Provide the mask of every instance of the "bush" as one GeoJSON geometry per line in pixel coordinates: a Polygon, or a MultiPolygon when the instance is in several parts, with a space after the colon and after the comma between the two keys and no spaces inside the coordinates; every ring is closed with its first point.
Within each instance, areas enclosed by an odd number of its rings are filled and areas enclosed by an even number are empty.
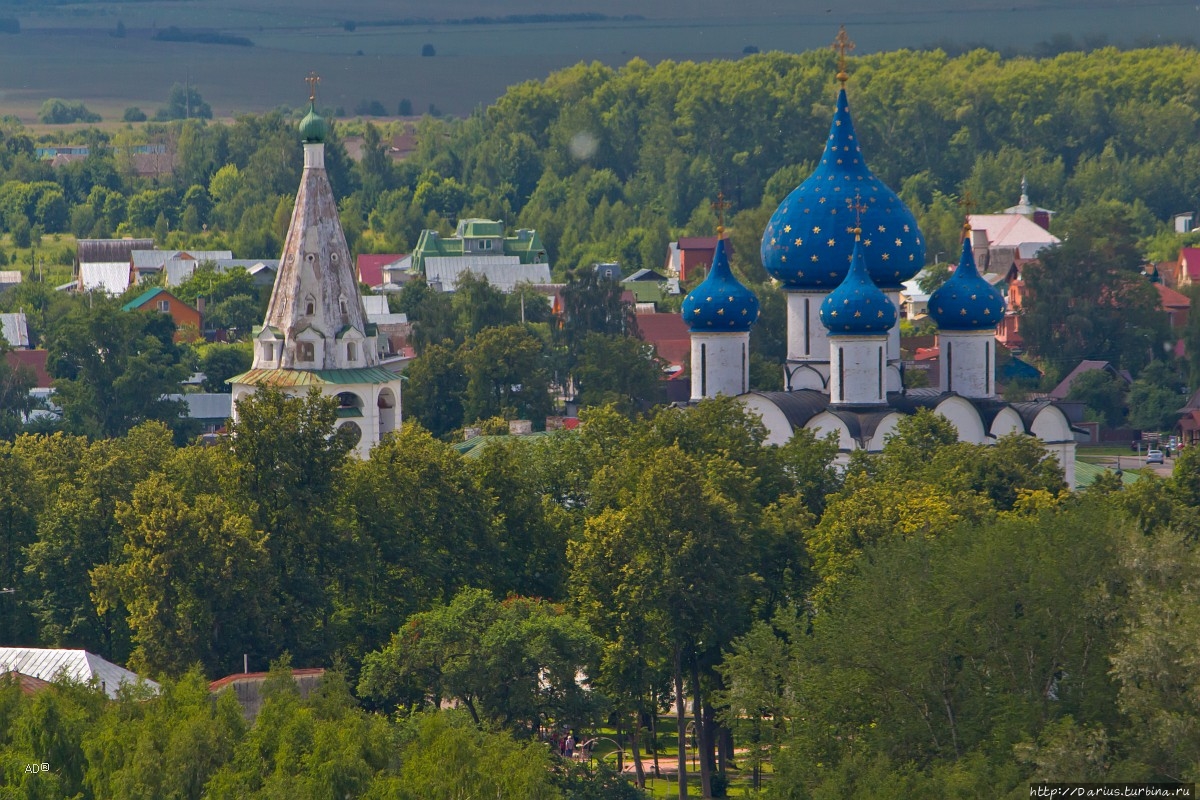
{"type": "Polygon", "coordinates": [[[130,107],[124,110],[123,121],[128,122],[143,122],[147,120],[147,115],[138,107],[130,107]]]}
{"type": "Polygon", "coordinates": [[[436,50],[432,44],[427,43],[422,46],[421,52],[422,57],[432,57],[436,55],[436,50]]]}

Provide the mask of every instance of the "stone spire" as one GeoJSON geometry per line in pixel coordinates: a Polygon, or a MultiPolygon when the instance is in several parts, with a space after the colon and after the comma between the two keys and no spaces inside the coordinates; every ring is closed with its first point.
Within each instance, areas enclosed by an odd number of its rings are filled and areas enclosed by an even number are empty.
{"type": "Polygon", "coordinates": [[[373,339],[369,333],[348,247],[339,219],[337,206],[324,165],[324,137],[327,127],[315,110],[315,103],[310,98],[310,110],[301,125],[304,154],[304,168],[264,324],[284,340],[282,351],[267,359],[256,349],[254,367],[315,370],[372,367],[379,361],[373,339]]]}

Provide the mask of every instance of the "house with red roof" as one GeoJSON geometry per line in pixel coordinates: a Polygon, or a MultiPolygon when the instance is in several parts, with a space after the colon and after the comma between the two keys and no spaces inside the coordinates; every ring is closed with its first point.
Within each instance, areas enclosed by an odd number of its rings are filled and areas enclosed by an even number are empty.
{"type": "Polygon", "coordinates": [[[1178,287],[1182,288],[1191,285],[1195,282],[1200,282],[1200,248],[1184,247],[1181,251],[1178,263],[1176,282],[1178,287]]]}
{"type": "MultiPolygon", "coordinates": [[[[682,282],[704,277],[708,268],[711,264],[717,241],[716,235],[706,237],[681,237],[678,241],[670,243],[665,265],[668,275],[675,276],[682,282]]],[[[732,246],[727,240],[726,245],[728,253],[732,256],[732,246]]]]}
{"type": "Polygon", "coordinates": [[[358,281],[374,290],[378,289],[388,283],[399,284],[401,281],[399,273],[407,270],[411,264],[411,260],[407,254],[359,254],[356,261],[358,281]]]}

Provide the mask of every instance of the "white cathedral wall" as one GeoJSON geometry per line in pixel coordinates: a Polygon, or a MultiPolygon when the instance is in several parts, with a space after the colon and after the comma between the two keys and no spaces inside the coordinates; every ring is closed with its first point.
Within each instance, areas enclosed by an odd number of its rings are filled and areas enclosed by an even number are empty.
{"type": "Polygon", "coordinates": [[[811,389],[819,391],[826,391],[828,386],[829,362],[809,362],[805,363],[789,362],[785,365],[784,384],[787,391],[797,391],[803,389],[811,389]]]}
{"type": "Polygon", "coordinates": [[[1040,439],[1048,451],[1057,457],[1069,489],[1075,490],[1075,455],[1076,443],[1069,421],[1061,410],[1054,406],[1047,406],[1038,413],[1030,427],[1030,433],[1040,439]]]}
{"type": "Polygon", "coordinates": [[[948,420],[957,429],[959,441],[977,444],[991,443],[991,440],[987,438],[982,419],[974,406],[968,401],[960,397],[949,397],[938,404],[935,410],[937,414],[948,420]]]}
{"type": "Polygon", "coordinates": [[[749,364],[749,333],[714,333],[691,332],[691,399],[695,401],[720,395],[736,396],[746,392],[748,388],[749,364]]]}
{"type": "Polygon", "coordinates": [[[877,452],[881,451],[886,443],[888,438],[894,435],[899,421],[904,418],[904,415],[897,412],[889,415],[880,422],[875,431],[867,446],[867,450],[871,452],[877,452]]]}
{"type": "Polygon", "coordinates": [[[787,358],[789,362],[826,361],[830,353],[827,331],[819,317],[820,307],[828,292],[786,291],[787,309],[787,358]]]}
{"type": "Polygon", "coordinates": [[[888,370],[885,378],[888,392],[897,392],[903,389],[902,377],[899,367],[901,362],[900,339],[900,328],[899,324],[901,307],[899,290],[889,290],[885,293],[895,309],[897,322],[889,331],[887,349],[887,356],[888,370]]]}
{"type": "Polygon", "coordinates": [[[939,333],[939,371],[940,385],[944,391],[953,391],[965,397],[978,398],[990,398],[995,396],[994,373],[995,329],[980,331],[943,331],[939,333]]]}
{"type": "Polygon", "coordinates": [[[792,426],[783,412],[776,404],[757,394],[752,393],[738,397],[747,410],[759,417],[767,431],[767,435],[764,445],[771,445],[782,446],[790,440],[793,434],[792,426]]]}
{"type": "Polygon", "coordinates": [[[852,336],[830,336],[830,373],[829,384],[831,404],[878,404],[886,401],[886,335],[852,336]]]}
{"type": "Polygon", "coordinates": [[[993,440],[998,439],[1006,435],[1025,432],[1024,424],[1019,414],[1013,408],[1003,408],[996,416],[993,421],[989,432],[993,440]]]}
{"type": "Polygon", "coordinates": [[[814,432],[816,438],[823,439],[830,434],[835,434],[840,451],[847,452],[858,449],[858,445],[843,421],[830,412],[826,411],[816,415],[805,424],[805,428],[814,432]]]}

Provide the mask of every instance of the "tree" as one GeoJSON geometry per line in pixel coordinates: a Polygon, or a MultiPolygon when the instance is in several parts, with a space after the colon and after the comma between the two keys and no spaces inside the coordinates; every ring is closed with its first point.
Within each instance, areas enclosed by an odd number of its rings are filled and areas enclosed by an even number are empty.
{"type": "Polygon", "coordinates": [[[412,361],[406,371],[409,381],[404,400],[406,416],[417,420],[436,436],[441,437],[463,425],[463,396],[467,383],[458,352],[439,344],[427,346],[424,352],[412,361]]]}
{"type": "Polygon", "coordinates": [[[576,355],[573,375],[580,403],[584,405],[601,405],[613,403],[625,413],[632,413],[646,406],[661,402],[663,398],[663,362],[654,354],[653,347],[636,338],[625,336],[588,333],[583,339],[576,355]]]}
{"type": "Polygon", "coordinates": [[[212,119],[212,108],[204,101],[198,89],[194,86],[175,83],[171,87],[166,106],[159,109],[155,116],[156,120],[163,121],[186,119],[212,119]]]}
{"type": "Polygon", "coordinates": [[[463,344],[460,359],[468,378],[464,398],[464,417],[469,420],[484,419],[497,416],[513,419],[543,420],[550,410],[549,373],[544,345],[527,327],[516,325],[486,328],[463,344]]]}
{"type": "Polygon", "coordinates": [[[198,366],[205,377],[201,387],[207,392],[228,393],[232,391],[232,387],[227,383],[228,379],[249,370],[252,362],[252,355],[248,347],[236,345],[211,344],[202,349],[198,366]]]}
{"type": "Polygon", "coordinates": [[[553,720],[587,720],[591,715],[593,702],[577,681],[577,675],[592,661],[595,642],[586,627],[561,609],[543,601],[514,597],[499,603],[486,590],[464,589],[449,604],[412,616],[383,650],[366,656],[359,691],[374,699],[421,708],[429,697],[436,706],[443,699],[454,698],[464,705],[477,725],[485,720],[532,734],[553,720]]]}
{"type": "Polygon", "coordinates": [[[93,436],[118,436],[143,421],[157,420],[173,426],[178,425],[184,409],[182,401],[167,398],[180,392],[180,382],[189,374],[181,359],[181,353],[174,341],[175,325],[168,315],[145,312],[122,312],[111,301],[97,300],[92,307],[78,306],[56,323],[47,337],[51,370],[55,378],[55,403],[61,407],[64,421],[70,429],[93,436]]]}
{"type": "Polygon", "coordinates": [[[97,122],[101,120],[101,116],[88,110],[81,101],[66,101],[59,98],[52,98],[45,101],[40,108],[38,114],[38,121],[44,124],[68,124],[78,122],[97,122]]]}
{"type": "Polygon", "coordinates": [[[1084,402],[1091,417],[1111,428],[1119,428],[1124,421],[1126,401],[1125,396],[1128,385],[1125,380],[1107,370],[1098,369],[1085,372],[1077,376],[1072,383],[1069,398],[1084,402]]]}
{"type": "Polygon", "coordinates": [[[145,122],[147,119],[147,114],[138,107],[134,106],[125,109],[122,118],[124,122],[145,122]]]}
{"type": "Polygon", "coordinates": [[[238,418],[230,430],[233,459],[230,487],[240,498],[241,507],[247,509],[254,530],[265,532],[269,558],[265,580],[272,581],[277,608],[272,610],[267,634],[255,643],[251,652],[263,657],[287,649],[301,657],[329,650],[330,576],[338,574],[347,554],[338,542],[331,517],[334,508],[335,488],[354,442],[346,428],[335,428],[337,400],[320,396],[315,390],[305,397],[291,397],[269,388],[261,388],[254,394],[238,401],[238,418]]]}
{"type": "Polygon", "coordinates": [[[7,343],[0,335],[0,440],[13,437],[25,420],[25,415],[32,410],[34,402],[29,393],[37,381],[30,369],[19,364],[15,366],[10,365],[6,356],[10,351],[7,343]]]}

